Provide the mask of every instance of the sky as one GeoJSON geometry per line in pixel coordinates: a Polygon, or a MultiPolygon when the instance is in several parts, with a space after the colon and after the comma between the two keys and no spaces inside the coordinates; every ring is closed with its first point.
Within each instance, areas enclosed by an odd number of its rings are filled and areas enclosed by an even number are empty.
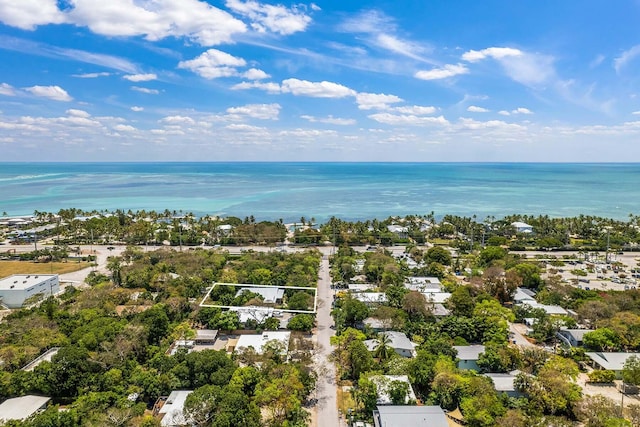
{"type": "Polygon", "coordinates": [[[233,0],[0,0],[0,161],[362,161],[465,162],[640,162],[640,0],[482,0],[322,1],[302,3],[233,0]]]}

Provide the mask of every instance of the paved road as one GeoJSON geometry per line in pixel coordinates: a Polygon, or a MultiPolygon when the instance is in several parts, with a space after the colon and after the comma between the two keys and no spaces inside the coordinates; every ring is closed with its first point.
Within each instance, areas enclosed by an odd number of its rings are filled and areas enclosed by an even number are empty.
{"type": "Polygon", "coordinates": [[[316,336],[318,349],[316,362],[318,367],[317,396],[318,401],[314,415],[313,426],[339,426],[343,425],[337,409],[337,396],[336,373],[334,365],[328,359],[331,352],[330,337],[336,334],[332,327],[334,323],[330,313],[333,296],[331,285],[330,270],[328,258],[325,256],[321,262],[321,266],[318,289],[317,332],[316,336]]]}

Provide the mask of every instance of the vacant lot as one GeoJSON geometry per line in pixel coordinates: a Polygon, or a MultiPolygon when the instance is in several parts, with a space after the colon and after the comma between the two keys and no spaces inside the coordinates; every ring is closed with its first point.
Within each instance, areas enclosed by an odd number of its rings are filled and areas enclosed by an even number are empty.
{"type": "Polygon", "coordinates": [[[63,274],[83,269],[90,266],[90,263],[84,262],[58,262],[38,263],[27,261],[0,261],[0,278],[9,276],[15,274],[63,274]]]}

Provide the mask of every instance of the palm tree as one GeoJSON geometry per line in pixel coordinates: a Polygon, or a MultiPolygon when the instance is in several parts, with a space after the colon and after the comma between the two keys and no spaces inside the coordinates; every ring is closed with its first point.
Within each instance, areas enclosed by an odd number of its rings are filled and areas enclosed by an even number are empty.
{"type": "Polygon", "coordinates": [[[391,357],[393,349],[389,345],[391,342],[391,338],[385,333],[383,333],[378,335],[377,341],[377,345],[374,351],[374,356],[380,361],[386,361],[391,357]]]}

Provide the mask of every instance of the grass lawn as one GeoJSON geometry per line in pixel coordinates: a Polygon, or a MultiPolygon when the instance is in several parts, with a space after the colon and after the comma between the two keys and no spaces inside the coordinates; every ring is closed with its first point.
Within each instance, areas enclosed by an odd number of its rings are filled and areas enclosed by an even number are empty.
{"type": "Polygon", "coordinates": [[[90,266],[91,264],[87,262],[58,262],[38,263],[27,261],[0,261],[0,278],[9,276],[15,274],[63,274],[79,270],[90,266]]]}

